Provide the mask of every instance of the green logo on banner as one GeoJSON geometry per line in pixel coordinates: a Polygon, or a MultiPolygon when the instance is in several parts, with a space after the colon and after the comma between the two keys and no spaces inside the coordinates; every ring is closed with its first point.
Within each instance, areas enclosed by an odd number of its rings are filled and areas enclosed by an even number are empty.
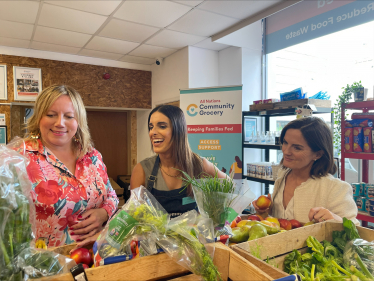
{"type": "Polygon", "coordinates": [[[126,212],[122,210],[117,216],[110,221],[108,231],[106,235],[106,239],[111,246],[118,249],[120,248],[122,242],[127,235],[138,223],[139,222],[132,217],[126,212]]]}

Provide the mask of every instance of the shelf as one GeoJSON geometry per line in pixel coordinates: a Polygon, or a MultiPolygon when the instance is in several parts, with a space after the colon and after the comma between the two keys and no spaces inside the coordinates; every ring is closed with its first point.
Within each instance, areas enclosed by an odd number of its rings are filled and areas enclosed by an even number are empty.
{"type": "Polygon", "coordinates": [[[374,101],[364,101],[360,102],[354,102],[345,104],[344,108],[347,109],[356,109],[361,110],[363,109],[374,110],[374,101]]]}
{"type": "Polygon", "coordinates": [[[355,159],[370,160],[374,160],[374,153],[348,153],[344,152],[343,154],[342,152],[341,158],[348,158],[355,159]]]}
{"type": "Polygon", "coordinates": [[[359,220],[366,221],[366,222],[370,222],[374,223],[374,217],[369,215],[369,213],[360,211],[358,211],[358,214],[356,218],[359,220]]]}
{"type": "Polygon", "coordinates": [[[273,185],[275,181],[273,180],[259,178],[243,175],[244,178],[248,180],[262,183],[269,184],[273,185]]]}
{"type": "Polygon", "coordinates": [[[279,145],[270,145],[254,144],[246,142],[244,142],[243,145],[244,148],[253,148],[264,149],[268,149],[281,150],[281,146],[279,145]]]}
{"type": "MultiPolygon", "coordinates": [[[[259,111],[243,111],[243,116],[280,116],[295,115],[295,108],[288,108],[284,109],[278,109],[259,111]]],[[[317,107],[317,111],[314,111],[313,114],[322,114],[331,113],[332,109],[330,108],[321,107],[317,107]]]]}

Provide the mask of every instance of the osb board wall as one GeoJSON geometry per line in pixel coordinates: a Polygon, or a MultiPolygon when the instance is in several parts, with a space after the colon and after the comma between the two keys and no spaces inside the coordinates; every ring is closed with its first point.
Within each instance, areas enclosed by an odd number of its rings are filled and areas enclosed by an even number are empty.
{"type": "MultiPolygon", "coordinates": [[[[151,109],[151,72],[147,71],[83,64],[43,59],[15,56],[4,55],[0,54],[0,64],[7,64],[7,77],[8,101],[0,101],[0,104],[14,102],[13,66],[19,66],[35,68],[41,68],[42,72],[42,85],[43,89],[54,84],[66,84],[75,88],[81,95],[86,106],[106,107],[139,108],[144,108],[151,109]],[[112,77],[108,80],[104,80],[102,77],[104,73],[109,73],[112,77]]],[[[10,130],[10,106],[3,106],[1,113],[7,114],[6,122],[8,129],[8,141],[12,138],[10,130]]]]}

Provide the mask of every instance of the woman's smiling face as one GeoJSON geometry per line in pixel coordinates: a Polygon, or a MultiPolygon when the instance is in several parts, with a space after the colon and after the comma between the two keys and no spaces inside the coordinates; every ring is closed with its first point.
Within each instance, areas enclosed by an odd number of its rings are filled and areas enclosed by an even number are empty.
{"type": "Polygon", "coordinates": [[[170,119],[162,113],[156,111],[151,115],[149,125],[148,123],[149,129],[149,136],[152,144],[153,150],[156,154],[164,153],[168,152],[172,145],[172,127],[170,119]]]}
{"type": "Polygon", "coordinates": [[[293,170],[311,169],[315,159],[321,158],[320,153],[314,152],[312,150],[303,136],[301,131],[298,129],[288,129],[285,134],[283,141],[282,147],[283,157],[283,164],[284,166],[293,170]]]}
{"type": "Polygon", "coordinates": [[[45,115],[41,119],[39,124],[41,135],[43,141],[49,148],[54,147],[59,147],[63,146],[70,147],[73,137],[77,131],[78,127],[78,123],[76,119],[74,108],[70,97],[66,95],[63,95],[56,99],[56,100],[47,111],[45,115]]]}

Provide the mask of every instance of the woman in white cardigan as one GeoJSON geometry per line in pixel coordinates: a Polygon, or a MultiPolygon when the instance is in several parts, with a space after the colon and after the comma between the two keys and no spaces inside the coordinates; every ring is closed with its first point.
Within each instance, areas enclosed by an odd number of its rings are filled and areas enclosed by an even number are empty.
{"type": "Polygon", "coordinates": [[[341,222],[343,217],[348,218],[358,225],[357,214],[357,207],[353,199],[353,194],[351,185],[330,175],[335,173],[337,168],[334,163],[333,154],[333,144],[332,133],[330,129],[322,119],[315,117],[307,117],[292,121],[285,126],[281,132],[280,141],[282,145],[283,158],[281,162],[282,168],[275,183],[273,195],[267,194],[272,201],[270,209],[264,210],[260,210],[256,204],[257,200],[252,203],[259,214],[266,212],[277,218],[295,219],[303,223],[314,220],[319,222],[332,219],[341,222]]]}

